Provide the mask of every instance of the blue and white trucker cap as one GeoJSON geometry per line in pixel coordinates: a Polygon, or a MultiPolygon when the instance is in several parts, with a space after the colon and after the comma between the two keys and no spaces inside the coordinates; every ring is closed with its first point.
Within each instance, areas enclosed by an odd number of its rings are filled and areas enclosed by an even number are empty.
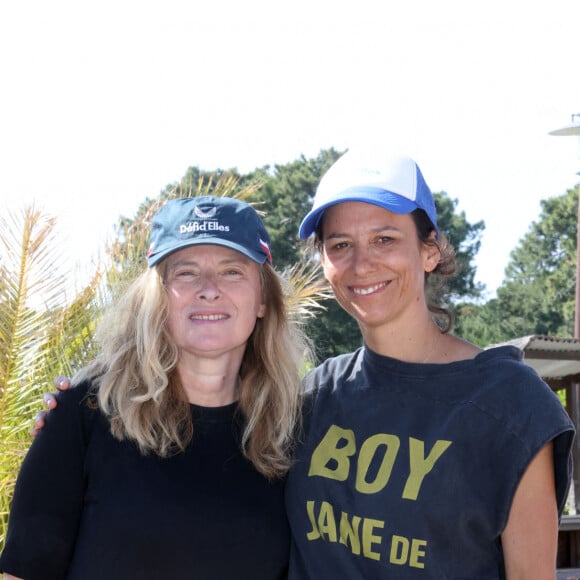
{"type": "Polygon", "coordinates": [[[335,204],[349,201],[364,202],[378,206],[395,213],[404,214],[420,209],[425,211],[438,234],[436,210],[432,194],[416,162],[409,157],[388,155],[379,150],[353,150],[347,152],[333,164],[320,181],[316,192],[312,209],[303,220],[299,229],[299,237],[304,240],[314,233],[325,210],[335,204]]]}
{"type": "Polygon", "coordinates": [[[150,238],[150,244],[147,256],[148,266],[152,267],[175,251],[194,245],[216,245],[226,247],[239,252],[260,265],[272,260],[270,249],[270,237],[261,219],[253,207],[242,201],[235,198],[208,196],[172,199],[165,203],[153,217],[150,238]]]}

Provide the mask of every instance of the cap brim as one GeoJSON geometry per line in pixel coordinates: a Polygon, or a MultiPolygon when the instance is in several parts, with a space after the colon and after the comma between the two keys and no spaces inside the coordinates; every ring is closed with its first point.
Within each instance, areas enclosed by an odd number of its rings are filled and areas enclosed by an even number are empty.
{"type": "Polygon", "coordinates": [[[153,267],[168,256],[180,250],[191,246],[202,245],[212,245],[224,247],[234,250],[240,253],[260,265],[264,264],[268,259],[266,255],[257,252],[253,252],[242,246],[233,242],[219,238],[214,238],[208,237],[184,241],[183,243],[161,251],[150,256],[147,259],[149,267],[153,267]]]}
{"type": "Polygon", "coordinates": [[[369,187],[359,187],[346,190],[334,195],[332,199],[312,209],[304,218],[299,228],[299,235],[300,239],[306,239],[314,233],[325,210],[334,205],[345,202],[358,202],[367,203],[378,206],[394,213],[403,214],[411,213],[418,207],[416,203],[400,195],[381,188],[369,187]]]}

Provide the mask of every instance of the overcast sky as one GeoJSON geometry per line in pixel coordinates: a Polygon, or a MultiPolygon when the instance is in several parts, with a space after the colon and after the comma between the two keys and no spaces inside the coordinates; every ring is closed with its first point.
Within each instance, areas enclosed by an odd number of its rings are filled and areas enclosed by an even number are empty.
{"type": "Polygon", "coordinates": [[[486,228],[478,261],[478,278],[492,294],[501,282],[510,252],[540,213],[540,200],[562,194],[576,184],[580,167],[580,148],[575,137],[550,137],[547,132],[570,123],[572,113],[580,113],[580,2],[576,0],[529,1],[410,0],[304,1],[110,1],[19,0],[0,4],[0,211],[19,209],[32,202],[57,218],[64,251],[72,262],[91,260],[120,214],[133,215],[141,202],[182,177],[190,165],[210,169],[236,167],[241,171],[316,155],[323,148],[345,149],[364,141],[384,142],[415,157],[433,191],[446,190],[472,222],[485,220],[486,228]]]}

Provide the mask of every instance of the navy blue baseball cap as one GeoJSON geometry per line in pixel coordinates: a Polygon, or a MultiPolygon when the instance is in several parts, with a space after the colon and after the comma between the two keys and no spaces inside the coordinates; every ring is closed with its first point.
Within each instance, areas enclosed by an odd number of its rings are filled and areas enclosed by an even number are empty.
{"type": "Polygon", "coordinates": [[[351,149],[335,162],[322,178],[316,192],[312,209],[303,220],[299,229],[299,237],[304,240],[314,233],[326,209],[338,203],[352,201],[373,204],[395,213],[406,214],[420,208],[426,212],[438,236],[436,209],[433,196],[416,162],[409,157],[391,155],[379,149],[351,149]]]}
{"type": "Polygon", "coordinates": [[[147,256],[148,266],[152,267],[171,254],[181,249],[195,245],[216,245],[226,247],[239,252],[259,264],[272,261],[270,249],[270,237],[261,219],[253,207],[243,201],[229,197],[199,196],[197,197],[173,199],[165,203],[153,217],[150,238],[150,244],[147,256]]]}

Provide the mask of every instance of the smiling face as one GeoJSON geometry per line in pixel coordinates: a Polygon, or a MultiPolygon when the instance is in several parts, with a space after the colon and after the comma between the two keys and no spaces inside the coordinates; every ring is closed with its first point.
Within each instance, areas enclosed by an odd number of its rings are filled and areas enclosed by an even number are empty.
{"type": "Polygon", "coordinates": [[[242,359],[246,345],[258,319],[264,316],[266,308],[263,302],[260,279],[260,266],[236,251],[215,245],[200,245],[186,248],[172,254],[167,258],[164,278],[168,297],[168,322],[169,332],[179,348],[181,361],[188,356],[203,358],[215,358],[226,356],[236,363],[242,359]]]}
{"type": "Polygon", "coordinates": [[[332,206],[325,211],[322,223],[322,263],[325,276],[331,285],[337,300],[344,309],[357,320],[366,339],[368,334],[381,329],[401,329],[429,316],[424,294],[425,272],[435,269],[440,254],[436,247],[420,243],[414,221],[410,214],[397,214],[371,204],[359,202],[343,202],[332,206]]]}

